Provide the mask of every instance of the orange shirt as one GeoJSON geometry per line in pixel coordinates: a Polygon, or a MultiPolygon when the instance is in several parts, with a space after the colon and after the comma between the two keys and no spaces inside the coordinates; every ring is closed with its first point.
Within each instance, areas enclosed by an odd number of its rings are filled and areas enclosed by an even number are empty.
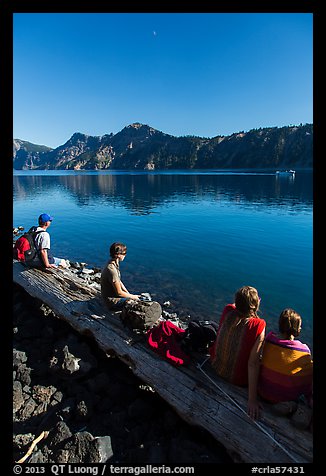
{"type": "Polygon", "coordinates": [[[211,362],[212,366],[219,376],[236,385],[243,386],[248,386],[248,362],[251,350],[258,336],[262,333],[266,326],[266,321],[258,317],[242,318],[236,309],[234,304],[228,304],[224,309],[220,321],[216,339],[210,350],[211,362]]]}

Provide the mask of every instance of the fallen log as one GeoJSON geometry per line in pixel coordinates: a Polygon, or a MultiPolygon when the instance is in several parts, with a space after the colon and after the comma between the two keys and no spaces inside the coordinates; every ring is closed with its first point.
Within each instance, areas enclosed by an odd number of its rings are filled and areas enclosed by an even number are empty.
{"type": "Polygon", "coordinates": [[[150,349],[144,338],[124,328],[117,315],[108,311],[101,301],[99,286],[95,283],[89,284],[68,269],[58,269],[47,271],[28,268],[14,260],[13,265],[13,280],[32,296],[37,298],[51,308],[57,317],[66,321],[79,333],[93,338],[99,348],[109,355],[113,353],[129,366],[135,375],[149,385],[188,423],[205,429],[219,442],[223,445],[235,462],[254,463],[311,463],[313,459],[313,440],[311,431],[300,430],[292,425],[288,418],[273,414],[270,405],[263,403],[262,415],[258,423],[252,420],[246,415],[247,391],[227,383],[221,379],[212,371],[208,362],[202,365],[205,358],[202,354],[199,359],[193,358],[189,366],[178,368],[163,360],[150,349]]]}

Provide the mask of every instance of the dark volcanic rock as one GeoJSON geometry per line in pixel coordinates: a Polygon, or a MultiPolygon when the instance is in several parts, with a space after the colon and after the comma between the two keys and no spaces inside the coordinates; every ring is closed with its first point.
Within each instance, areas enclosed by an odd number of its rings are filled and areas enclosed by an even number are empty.
{"type": "Polygon", "coordinates": [[[109,436],[97,438],[85,431],[72,435],[65,443],[62,449],[56,452],[55,459],[57,463],[102,463],[108,461],[113,455],[111,443],[111,439],[109,436]]]}
{"type": "Polygon", "coordinates": [[[97,366],[97,361],[91,353],[86,343],[81,341],[75,335],[70,335],[67,342],[66,338],[56,343],[54,349],[54,353],[50,360],[50,370],[57,374],[59,377],[68,379],[84,377],[88,372],[97,366]]]}
{"type": "Polygon", "coordinates": [[[75,333],[68,324],[56,318],[52,311],[37,300],[32,298],[18,286],[14,286],[14,311],[13,368],[13,419],[14,425],[13,446],[14,460],[18,461],[28,450],[33,440],[45,431],[45,436],[27,459],[26,463],[90,463],[109,462],[113,464],[158,464],[173,465],[201,463],[233,463],[225,451],[206,431],[187,425],[159,395],[141,381],[118,358],[105,356],[96,346],[94,342],[75,333]]]}

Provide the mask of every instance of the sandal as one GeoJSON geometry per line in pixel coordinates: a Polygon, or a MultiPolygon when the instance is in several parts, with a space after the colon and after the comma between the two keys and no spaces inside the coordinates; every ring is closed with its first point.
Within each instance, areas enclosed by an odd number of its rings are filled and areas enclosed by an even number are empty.
{"type": "Polygon", "coordinates": [[[300,403],[297,409],[291,418],[291,422],[296,428],[301,429],[307,429],[311,426],[312,428],[312,415],[313,413],[312,408],[310,408],[306,405],[300,403]]]}
{"type": "Polygon", "coordinates": [[[271,409],[274,414],[284,416],[292,415],[297,409],[298,405],[295,401],[285,401],[283,402],[279,402],[275,404],[271,405],[271,409]]]}

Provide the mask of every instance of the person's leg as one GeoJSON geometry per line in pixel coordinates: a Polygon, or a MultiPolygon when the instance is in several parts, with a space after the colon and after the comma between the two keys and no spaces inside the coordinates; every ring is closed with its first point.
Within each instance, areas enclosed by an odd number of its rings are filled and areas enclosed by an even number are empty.
{"type": "Polygon", "coordinates": [[[67,263],[65,259],[57,258],[58,257],[53,257],[53,263],[58,266],[60,266],[65,268],[67,267],[67,263]]]}
{"type": "Polygon", "coordinates": [[[118,311],[122,310],[127,300],[127,298],[121,298],[118,302],[111,307],[111,310],[114,311],[118,311]]]}
{"type": "Polygon", "coordinates": [[[44,264],[42,260],[37,256],[31,261],[25,264],[29,267],[36,268],[44,268],[44,264]]]}

